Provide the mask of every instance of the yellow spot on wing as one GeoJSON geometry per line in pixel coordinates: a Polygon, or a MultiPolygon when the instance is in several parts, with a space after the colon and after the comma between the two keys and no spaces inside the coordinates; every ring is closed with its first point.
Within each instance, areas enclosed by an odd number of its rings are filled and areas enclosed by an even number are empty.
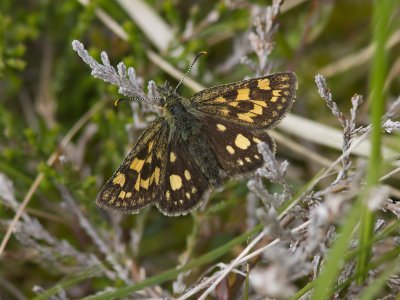
{"type": "Polygon", "coordinates": [[[233,102],[228,103],[228,105],[235,107],[237,107],[239,103],[237,101],[233,101],[233,102]]]}
{"type": "Polygon", "coordinates": [[[229,110],[226,108],[221,108],[220,111],[223,116],[228,116],[229,114],[229,110]]]}
{"type": "Polygon", "coordinates": [[[258,144],[259,142],[260,144],[261,140],[255,137],[254,136],[253,141],[258,144]]]}
{"type": "Polygon", "coordinates": [[[191,180],[191,175],[189,171],[187,170],[184,171],[184,175],[186,179],[187,180],[191,180]]]}
{"type": "Polygon", "coordinates": [[[238,95],[237,94],[236,100],[248,100],[250,97],[249,92],[250,94],[250,89],[246,88],[242,89],[238,89],[237,91],[238,95]]]}
{"type": "Polygon", "coordinates": [[[255,114],[254,114],[250,112],[251,113],[238,113],[237,116],[240,120],[242,120],[246,122],[252,123],[255,121],[251,118],[255,116],[255,114]]]}
{"type": "Polygon", "coordinates": [[[218,130],[222,132],[226,130],[226,127],[225,126],[221,124],[218,124],[216,125],[218,130]]]}
{"type": "Polygon", "coordinates": [[[273,96],[270,101],[272,102],[276,102],[281,95],[282,90],[272,90],[272,94],[273,96]]]}
{"type": "Polygon", "coordinates": [[[176,158],[176,156],[174,152],[172,150],[170,153],[170,162],[175,162],[176,158]]]}
{"type": "Polygon", "coordinates": [[[259,79],[258,82],[258,88],[264,90],[269,90],[271,89],[270,84],[270,83],[269,79],[265,78],[266,79],[259,79]]]}
{"type": "Polygon", "coordinates": [[[235,152],[234,148],[232,146],[228,145],[227,147],[226,145],[226,149],[230,154],[234,154],[235,152]]]}
{"type": "Polygon", "coordinates": [[[173,191],[176,190],[180,189],[182,186],[182,180],[180,176],[175,174],[171,174],[173,175],[170,175],[170,184],[173,191]]]}
{"type": "Polygon", "coordinates": [[[263,107],[267,107],[267,103],[263,100],[250,100],[251,102],[263,107]]]}
{"type": "Polygon", "coordinates": [[[154,144],[154,141],[150,141],[148,145],[148,152],[151,152],[152,149],[154,144]]]}
{"type": "Polygon", "coordinates": [[[132,169],[139,173],[141,170],[143,166],[145,161],[137,158],[135,158],[131,164],[130,167],[132,169]]]}
{"type": "Polygon", "coordinates": [[[284,82],[289,80],[290,79],[288,75],[281,75],[280,77],[279,75],[279,80],[284,82]]]}
{"type": "Polygon", "coordinates": [[[125,191],[121,191],[118,197],[119,198],[124,199],[126,194],[126,192],[125,191]]]}
{"type": "Polygon", "coordinates": [[[151,176],[150,184],[151,183],[153,182],[153,178],[154,178],[157,185],[159,184],[160,174],[160,168],[158,167],[156,167],[152,175],[151,176]]]}
{"type": "Polygon", "coordinates": [[[138,192],[140,188],[140,180],[141,182],[140,178],[140,174],[139,174],[134,187],[138,192]]]}
{"type": "Polygon", "coordinates": [[[263,108],[259,105],[254,105],[254,107],[251,111],[250,109],[250,112],[258,115],[262,115],[263,113],[263,108]]]}
{"type": "Polygon", "coordinates": [[[170,192],[168,189],[165,194],[167,202],[168,200],[169,202],[171,195],[170,197],[170,192]]]}
{"type": "Polygon", "coordinates": [[[190,199],[190,195],[187,191],[185,194],[185,195],[187,199],[190,199]]]}
{"type": "Polygon", "coordinates": [[[118,185],[120,185],[122,187],[124,186],[125,180],[125,175],[121,173],[118,173],[116,177],[113,180],[113,184],[118,185]]]}
{"type": "Polygon", "coordinates": [[[149,178],[145,180],[143,179],[141,180],[140,185],[142,187],[145,189],[148,189],[149,185],[150,178],[149,178]]]}
{"type": "Polygon", "coordinates": [[[244,136],[242,134],[238,134],[236,137],[235,141],[235,145],[239,148],[245,150],[249,147],[251,143],[250,143],[249,139],[248,139],[244,136]]]}
{"type": "Polygon", "coordinates": [[[131,192],[127,192],[126,194],[126,198],[130,198],[132,195],[132,193],[131,192]]]}
{"type": "Polygon", "coordinates": [[[272,92],[273,96],[281,96],[281,94],[279,94],[283,91],[279,90],[273,90],[272,92]]]}
{"type": "Polygon", "coordinates": [[[221,97],[216,98],[214,101],[218,103],[223,103],[228,101],[224,98],[220,96],[221,97]]]}

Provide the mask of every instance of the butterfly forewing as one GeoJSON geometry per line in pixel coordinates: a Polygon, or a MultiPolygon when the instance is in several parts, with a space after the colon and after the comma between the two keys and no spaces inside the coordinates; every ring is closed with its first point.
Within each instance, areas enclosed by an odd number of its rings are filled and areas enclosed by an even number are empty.
{"type": "Polygon", "coordinates": [[[162,118],[159,118],[147,128],[140,138],[135,146],[122,163],[115,173],[104,186],[98,196],[96,201],[99,206],[109,210],[122,211],[128,213],[134,213],[147,206],[154,204],[159,198],[163,184],[165,169],[165,152],[167,148],[167,141],[168,135],[167,128],[162,118]]]}
{"type": "Polygon", "coordinates": [[[294,73],[287,72],[285,73],[278,73],[258,78],[241,81],[204,90],[194,95],[191,99],[197,109],[209,115],[225,119],[243,125],[255,128],[272,128],[276,123],[280,121],[293,104],[296,90],[296,77],[294,73]]]}
{"type": "Polygon", "coordinates": [[[166,154],[166,168],[165,179],[160,198],[156,205],[160,211],[167,215],[184,215],[199,206],[202,202],[209,189],[208,181],[193,160],[189,152],[188,145],[179,141],[171,141],[168,147],[168,151],[166,154]]]}

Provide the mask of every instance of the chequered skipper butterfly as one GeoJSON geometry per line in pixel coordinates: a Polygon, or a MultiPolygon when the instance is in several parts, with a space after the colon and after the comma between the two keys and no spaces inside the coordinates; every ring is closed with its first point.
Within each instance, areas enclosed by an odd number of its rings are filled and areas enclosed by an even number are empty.
{"type": "Polygon", "coordinates": [[[285,72],[260,77],[205,89],[195,94],[189,99],[182,97],[166,83],[158,88],[162,113],[143,133],[134,147],[111,178],[106,183],[99,194],[96,201],[99,206],[108,210],[129,213],[136,213],[148,206],[154,205],[164,214],[170,216],[184,215],[199,207],[208,196],[211,190],[222,186],[223,179],[237,175],[250,173],[262,166],[263,160],[258,151],[257,144],[264,141],[275,151],[275,143],[265,131],[274,127],[290,109],[294,101],[297,84],[295,73],[285,72]]]}

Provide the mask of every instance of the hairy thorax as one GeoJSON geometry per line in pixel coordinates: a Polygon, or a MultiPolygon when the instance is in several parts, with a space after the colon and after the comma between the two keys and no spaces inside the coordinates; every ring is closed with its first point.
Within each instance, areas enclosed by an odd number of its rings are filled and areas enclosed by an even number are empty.
{"type": "Polygon", "coordinates": [[[176,96],[178,97],[170,97],[167,101],[163,108],[163,116],[169,126],[170,130],[170,138],[176,138],[185,142],[194,137],[198,135],[201,131],[200,123],[196,115],[196,112],[187,104],[188,100],[182,97],[176,96]]]}

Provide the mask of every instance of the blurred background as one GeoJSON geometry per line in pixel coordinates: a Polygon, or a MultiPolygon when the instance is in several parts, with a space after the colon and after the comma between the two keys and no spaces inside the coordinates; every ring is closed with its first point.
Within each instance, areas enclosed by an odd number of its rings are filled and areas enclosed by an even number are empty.
{"type": "MultiPolygon", "coordinates": [[[[48,291],[57,299],[81,298],[112,287],[117,288],[136,282],[184,264],[236,239],[261,222],[254,210],[262,205],[249,191],[246,179],[228,181],[222,191],[214,192],[205,208],[194,214],[176,218],[165,217],[153,207],[133,216],[111,215],[96,207],[95,200],[101,187],[117,168],[154,115],[139,105],[122,104],[115,108],[114,101],[121,97],[117,87],[91,76],[91,70],[74,51],[71,44],[74,39],[80,41],[92,57],[101,63],[100,53],[105,50],[113,67],[122,62],[133,69],[146,94],[149,80],[159,84],[169,81],[174,87],[199,51],[207,51],[208,55],[201,57],[189,75],[195,81],[186,80],[179,93],[188,98],[199,89],[241,80],[265,74],[289,70],[297,73],[298,87],[296,102],[289,115],[272,134],[277,141],[277,161],[288,160],[289,166],[285,178],[293,192],[298,192],[322,169],[338,158],[342,152],[342,126],[320,96],[313,77],[322,74],[340,110],[349,118],[354,93],[365,96],[357,115],[356,126],[370,125],[370,70],[373,57],[372,38],[373,1],[293,0],[284,1],[279,11],[266,10],[272,1],[189,1],[171,0],[133,1],[75,0],[53,1],[38,0],[20,1],[2,0],[0,6],[0,238],[3,242],[19,204],[25,201],[26,205],[10,239],[3,247],[0,262],[0,299],[27,299],[48,291]]],[[[400,94],[400,29],[399,6],[392,12],[386,48],[385,106],[389,107],[400,94]]],[[[199,280],[207,269],[219,261],[228,262],[239,254],[247,244],[245,239],[240,243],[235,243],[218,259],[211,260],[179,278],[175,276],[159,286],[150,288],[142,296],[157,298],[182,294],[178,284],[191,284],[199,280]]],[[[399,153],[399,134],[383,136],[384,158],[392,157],[399,153]]],[[[356,161],[365,159],[369,152],[368,144],[362,144],[352,158],[356,161]]],[[[264,184],[271,193],[282,191],[282,186],[265,180],[264,184]]],[[[218,290],[211,296],[222,300],[221,295],[229,295],[232,280],[226,283],[225,292],[218,290]]],[[[395,189],[399,187],[399,176],[394,174],[387,183],[395,189]]],[[[320,187],[328,185],[335,179],[336,174],[320,181],[320,187]]],[[[304,281],[294,286],[295,291],[304,285],[304,281]]],[[[395,220],[396,216],[389,214],[388,218],[395,220]]],[[[263,294],[253,293],[254,299],[263,294]]]]}

